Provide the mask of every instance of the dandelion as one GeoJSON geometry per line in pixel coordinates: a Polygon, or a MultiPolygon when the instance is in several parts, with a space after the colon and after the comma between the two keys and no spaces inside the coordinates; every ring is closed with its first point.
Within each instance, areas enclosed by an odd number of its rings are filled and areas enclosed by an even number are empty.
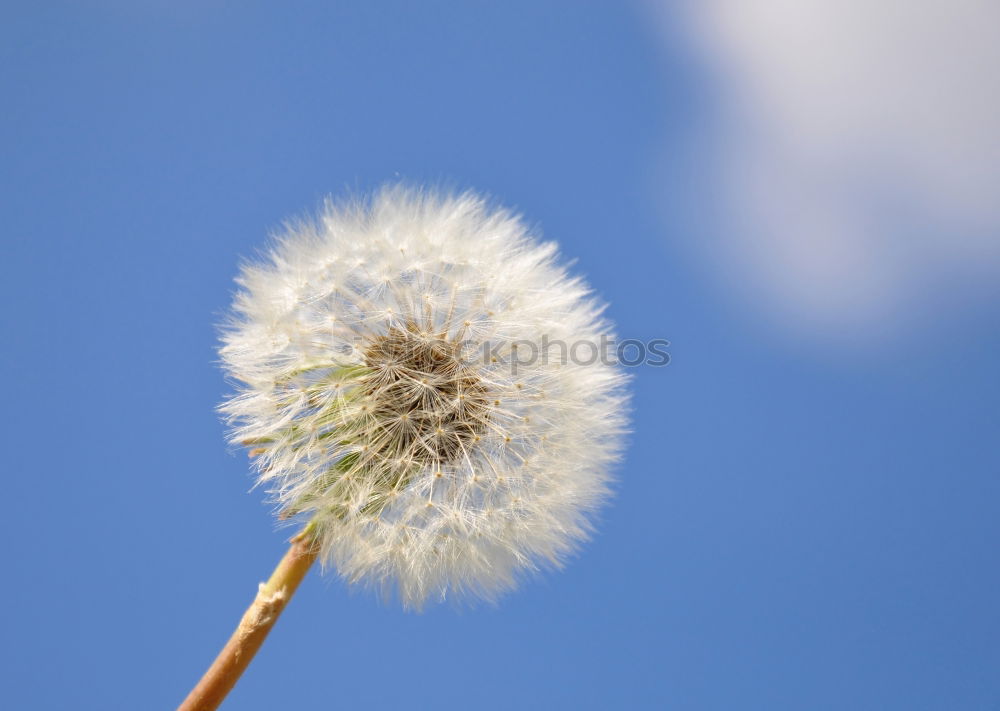
{"type": "Polygon", "coordinates": [[[220,356],[240,390],[220,407],[232,426],[231,441],[249,447],[260,485],[268,489],[281,520],[300,520],[307,525],[293,541],[290,590],[272,579],[261,592],[273,609],[266,614],[271,623],[315,557],[350,582],[367,585],[415,610],[434,600],[494,599],[515,586],[524,573],[560,565],[590,533],[594,513],[608,497],[610,470],[619,453],[625,420],[624,377],[601,349],[612,343],[610,325],[586,285],[560,265],[555,244],[537,242],[516,215],[490,206],[474,194],[449,195],[390,186],[366,201],[339,205],[328,202],[317,219],[293,223],[261,262],[244,265],[220,356]]]}

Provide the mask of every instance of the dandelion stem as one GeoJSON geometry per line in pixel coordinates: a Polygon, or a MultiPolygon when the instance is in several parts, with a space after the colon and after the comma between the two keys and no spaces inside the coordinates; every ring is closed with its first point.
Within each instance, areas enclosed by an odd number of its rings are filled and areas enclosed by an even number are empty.
{"type": "Polygon", "coordinates": [[[198,683],[179,707],[177,711],[212,711],[220,705],[247,667],[316,558],[318,552],[314,537],[314,526],[309,524],[291,540],[291,546],[266,583],[261,583],[255,599],[243,616],[237,628],[215,660],[198,683]]]}

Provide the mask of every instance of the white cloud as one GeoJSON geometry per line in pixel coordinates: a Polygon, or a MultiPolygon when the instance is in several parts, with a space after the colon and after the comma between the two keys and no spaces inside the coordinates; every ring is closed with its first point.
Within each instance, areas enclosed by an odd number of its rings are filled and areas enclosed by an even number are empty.
{"type": "Polygon", "coordinates": [[[715,82],[719,118],[704,149],[716,158],[715,180],[724,187],[727,228],[703,253],[782,322],[818,332],[877,333],[903,322],[914,312],[940,307],[941,298],[928,298],[929,291],[967,290],[971,283],[988,292],[1000,277],[1000,4],[993,0],[703,0],[669,7],[662,15],[672,36],[685,35],[715,82]]]}

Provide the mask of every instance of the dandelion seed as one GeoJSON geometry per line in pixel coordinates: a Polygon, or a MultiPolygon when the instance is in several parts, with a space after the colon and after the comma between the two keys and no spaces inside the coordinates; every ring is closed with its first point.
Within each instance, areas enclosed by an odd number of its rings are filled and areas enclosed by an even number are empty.
{"type": "Polygon", "coordinates": [[[600,341],[611,330],[585,284],[558,264],[555,244],[536,242],[519,219],[469,193],[455,196],[393,187],[355,205],[327,204],[317,219],[292,225],[262,263],[245,265],[221,353],[226,370],[241,386],[221,408],[232,424],[232,442],[252,444],[258,481],[271,492],[281,518],[310,520],[322,560],[345,577],[397,595],[406,607],[421,608],[428,600],[474,597],[493,599],[515,585],[521,573],[561,563],[589,533],[593,516],[607,496],[610,470],[619,452],[625,417],[624,378],[613,365],[599,362],[585,365],[523,359],[515,343],[600,341]]]}

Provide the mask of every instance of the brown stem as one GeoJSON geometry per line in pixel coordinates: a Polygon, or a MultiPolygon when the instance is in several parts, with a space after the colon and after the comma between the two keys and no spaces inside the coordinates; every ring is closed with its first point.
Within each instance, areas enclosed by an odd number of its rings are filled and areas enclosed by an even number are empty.
{"type": "Polygon", "coordinates": [[[317,556],[317,551],[311,532],[311,527],[307,527],[292,540],[291,546],[266,583],[261,583],[256,597],[245,613],[236,630],[205,674],[179,707],[177,711],[212,711],[218,707],[243,673],[317,556]]]}

